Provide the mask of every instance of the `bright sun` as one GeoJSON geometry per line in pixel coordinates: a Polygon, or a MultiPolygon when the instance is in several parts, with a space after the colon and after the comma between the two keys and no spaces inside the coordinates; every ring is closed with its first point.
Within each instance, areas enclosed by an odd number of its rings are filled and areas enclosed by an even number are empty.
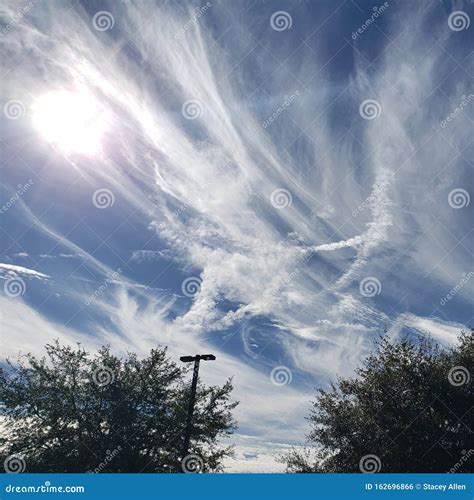
{"type": "Polygon", "coordinates": [[[46,94],[37,99],[33,107],[33,121],[35,126],[47,141],[53,143],[65,153],[94,154],[99,151],[103,134],[106,128],[106,119],[97,102],[92,96],[85,92],[56,91],[46,94]]]}

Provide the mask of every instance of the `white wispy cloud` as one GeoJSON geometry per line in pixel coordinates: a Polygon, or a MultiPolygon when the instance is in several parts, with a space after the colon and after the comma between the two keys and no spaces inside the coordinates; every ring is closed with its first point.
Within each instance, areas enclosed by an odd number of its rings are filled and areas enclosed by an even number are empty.
{"type": "Polygon", "coordinates": [[[465,327],[461,324],[457,324],[454,322],[450,322],[444,321],[438,318],[430,318],[422,317],[412,314],[402,314],[394,323],[389,333],[394,334],[400,331],[403,326],[413,329],[421,336],[425,337],[429,337],[445,346],[454,346],[461,332],[465,327]]]}
{"type": "Polygon", "coordinates": [[[12,264],[0,263],[0,274],[3,270],[5,272],[2,274],[17,274],[35,278],[49,278],[49,276],[45,274],[38,271],[21,266],[12,264]]]}

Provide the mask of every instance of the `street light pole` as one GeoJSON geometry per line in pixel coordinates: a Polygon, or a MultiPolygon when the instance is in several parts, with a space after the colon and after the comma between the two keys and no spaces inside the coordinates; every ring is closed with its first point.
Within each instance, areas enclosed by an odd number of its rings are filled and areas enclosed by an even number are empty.
{"type": "Polygon", "coordinates": [[[200,360],[208,361],[217,359],[213,354],[206,354],[205,355],[187,356],[179,357],[182,362],[194,362],[193,376],[190,395],[184,439],[182,457],[183,460],[189,453],[189,447],[192,430],[192,421],[193,417],[197,386],[200,360]]]}

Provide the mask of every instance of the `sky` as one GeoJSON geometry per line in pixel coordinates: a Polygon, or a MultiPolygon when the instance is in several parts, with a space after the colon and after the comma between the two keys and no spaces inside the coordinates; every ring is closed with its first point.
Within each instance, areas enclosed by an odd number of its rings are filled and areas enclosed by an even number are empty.
{"type": "Polygon", "coordinates": [[[235,443],[236,457],[227,461],[227,471],[270,472],[283,470],[275,456],[304,443],[311,400],[319,388],[326,388],[339,376],[349,376],[371,350],[375,339],[384,333],[391,338],[430,336],[448,348],[473,317],[472,175],[474,102],[473,1],[464,1],[250,1],[3,1],[1,9],[1,193],[0,286],[2,358],[23,352],[43,353],[43,345],[55,338],[92,349],[108,343],[117,354],[131,350],[145,356],[151,347],[165,344],[174,360],[183,355],[212,352],[218,360],[200,365],[204,383],[221,384],[233,376],[239,428],[229,442],[235,443]]]}

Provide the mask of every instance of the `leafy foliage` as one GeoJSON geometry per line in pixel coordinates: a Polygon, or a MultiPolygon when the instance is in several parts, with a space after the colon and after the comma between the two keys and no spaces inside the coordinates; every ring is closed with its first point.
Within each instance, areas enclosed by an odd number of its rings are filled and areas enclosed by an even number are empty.
{"type": "MultiPolygon", "coordinates": [[[[57,342],[46,346],[47,357],[39,359],[29,354],[18,360],[17,365],[8,361],[9,369],[0,369],[0,414],[3,418],[4,437],[0,437],[0,450],[3,456],[21,455],[29,472],[171,472],[179,470],[183,436],[186,420],[190,386],[185,381],[186,371],[168,359],[166,349],[154,349],[144,360],[131,353],[124,359],[114,356],[108,347],[104,347],[93,358],[81,347],[62,346],[57,342]]],[[[218,447],[217,440],[233,432],[235,425],[231,412],[238,403],[229,401],[233,383],[229,380],[222,387],[198,385],[190,452],[200,456],[204,465],[203,471],[216,471],[221,469],[222,458],[231,453],[231,447],[218,447]]]]}
{"type": "Polygon", "coordinates": [[[383,338],[376,344],[376,349],[356,372],[357,378],[341,379],[328,391],[320,390],[313,405],[309,419],[312,429],[307,438],[314,449],[308,448],[302,452],[294,450],[284,458],[289,472],[361,472],[361,458],[374,454],[380,461],[380,472],[472,472],[474,459],[472,423],[473,419],[473,402],[472,377],[474,365],[474,352],[473,331],[461,333],[457,347],[446,351],[430,340],[423,340],[415,344],[406,339],[395,343],[383,338]]]}

